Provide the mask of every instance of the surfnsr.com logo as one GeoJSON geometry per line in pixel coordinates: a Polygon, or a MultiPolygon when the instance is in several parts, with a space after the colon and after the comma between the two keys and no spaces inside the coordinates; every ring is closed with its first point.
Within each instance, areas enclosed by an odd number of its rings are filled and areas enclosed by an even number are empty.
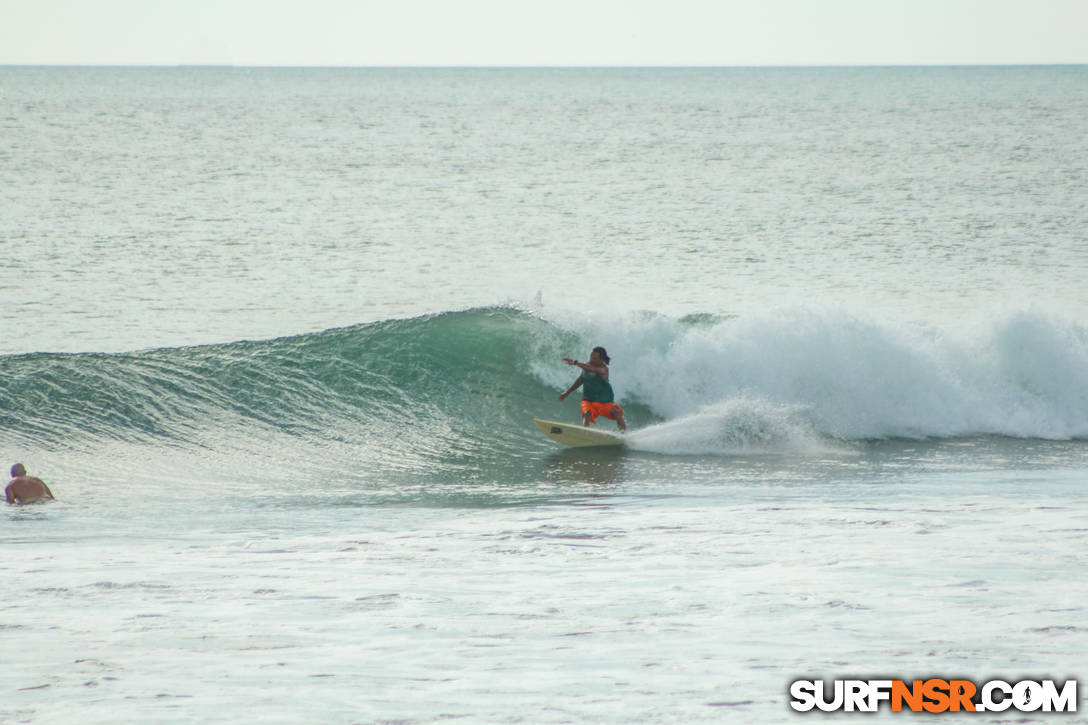
{"type": "Polygon", "coordinates": [[[796,680],[789,685],[790,707],[798,712],[819,711],[877,712],[883,703],[888,703],[893,712],[909,711],[933,713],[956,712],[1001,712],[1012,709],[1022,712],[1077,712],[1077,680],[1067,680],[1059,686],[1055,680],[1024,680],[1012,683],[1001,680],[992,680],[979,685],[969,680],[930,678],[925,680],[857,679],[834,680],[830,688],[826,688],[824,680],[796,680]]]}

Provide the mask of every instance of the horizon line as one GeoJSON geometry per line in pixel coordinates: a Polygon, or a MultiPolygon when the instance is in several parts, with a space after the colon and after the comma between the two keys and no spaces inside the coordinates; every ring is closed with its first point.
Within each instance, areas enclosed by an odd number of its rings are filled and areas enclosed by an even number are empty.
{"type": "Polygon", "coordinates": [[[614,70],[749,69],[914,68],[990,68],[1013,67],[1067,67],[1088,66],[1088,61],[1072,62],[1055,62],[1029,61],[1025,62],[982,62],[826,63],[688,64],[246,64],[224,63],[12,63],[0,62],[0,68],[71,68],[194,69],[276,69],[413,70],[614,70]]]}

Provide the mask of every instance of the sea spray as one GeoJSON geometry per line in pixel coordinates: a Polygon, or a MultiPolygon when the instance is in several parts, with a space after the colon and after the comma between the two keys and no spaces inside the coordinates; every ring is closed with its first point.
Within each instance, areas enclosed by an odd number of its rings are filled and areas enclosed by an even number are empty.
{"type": "Polygon", "coordinates": [[[627,437],[629,446],[635,450],[672,455],[736,455],[782,453],[812,454],[842,449],[829,439],[815,432],[805,408],[772,404],[756,399],[743,397],[708,405],[691,414],[633,431],[627,437]]]}

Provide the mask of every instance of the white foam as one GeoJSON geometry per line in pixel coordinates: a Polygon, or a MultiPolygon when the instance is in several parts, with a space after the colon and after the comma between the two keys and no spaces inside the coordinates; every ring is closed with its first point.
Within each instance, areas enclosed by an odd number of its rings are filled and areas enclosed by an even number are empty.
{"type": "Polygon", "coordinates": [[[942,437],[990,434],[1029,438],[1063,439],[1088,437],[1088,327],[1043,310],[1013,310],[978,319],[926,324],[872,318],[860,312],[836,308],[791,308],[704,325],[692,325],[659,315],[580,312],[548,318],[578,334],[586,348],[604,344],[612,357],[613,384],[620,403],[642,402],[667,423],[654,427],[658,442],[691,440],[698,426],[706,426],[705,444],[746,449],[777,440],[780,445],[807,445],[819,437],[849,440],[894,437],[942,437]]]}

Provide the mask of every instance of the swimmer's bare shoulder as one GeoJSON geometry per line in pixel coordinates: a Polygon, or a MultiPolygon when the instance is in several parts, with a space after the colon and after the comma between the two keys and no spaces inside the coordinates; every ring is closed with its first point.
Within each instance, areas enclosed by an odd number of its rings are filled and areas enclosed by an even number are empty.
{"type": "Polygon", "coordinates": [[[55,500],[55,496],[46,484],[39,478],[27,475],[25,468],[22,464],[15,464],[11,470],[12,479],[5,490],[5,496],[8,504],[25,503],[41,500],[55,500]]]}

